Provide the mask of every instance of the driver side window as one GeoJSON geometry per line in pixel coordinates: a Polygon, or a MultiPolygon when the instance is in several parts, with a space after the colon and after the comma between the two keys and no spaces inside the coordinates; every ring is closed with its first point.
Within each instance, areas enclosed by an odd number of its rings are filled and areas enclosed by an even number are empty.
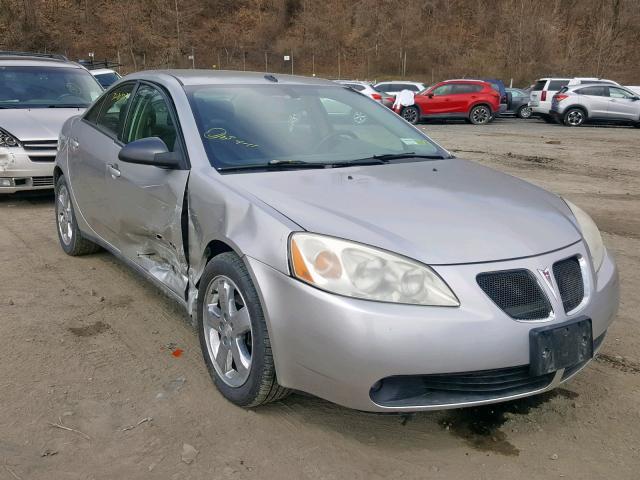
{"type": "Polygon", "coordinates": [[[609,87],[609,97],[614,98],[627,99],[632,98],[632,95],[622,89],[614,87],[609,87]]]}
{"type": "Polygon", "coordinates": [[[454,87],[450,84],[446,84],[448,85],[442,85],[434,89],[432,93],[435,96],[447,95],[452,93],[452,87],[454,87]]]}
{"type": "MultiPolygon", "coordinates": [[[[130,97],[134,87],[134,83],[129,83],[121,86],[106,95],[105,99],[101,101],[102,107],[95,121],[96,125],[106,132],[119,138],[122,130],[130,97]]],[[[86,119],[90,121],[90,116],[86,119]]]]}
{"type": "Polygon", "coordinates": [[[124,131],[123,138],[124,143],[129,143],[143,138],[156,137],[160,138],[166,145],[169,151],[172,152],[176,150],[177,130],[170,112],[169,107],[163,95],[155,88],[148,85],[141,85],[138,89],[131,105],[126,127],[124,131]]]}

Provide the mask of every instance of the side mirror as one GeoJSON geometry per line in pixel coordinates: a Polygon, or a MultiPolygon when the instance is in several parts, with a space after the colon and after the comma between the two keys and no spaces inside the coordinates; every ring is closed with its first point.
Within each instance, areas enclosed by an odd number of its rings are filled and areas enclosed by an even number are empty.
{"type": "Polygon", "coordinates": [[[640,97],[636,96],[632,97],[631,98],[632,101],[636,101],[640,100],[640,97]]]}
{"type": "Polygon", "coordinates": [[[171,169],[179,169],[182,167],[180,155],[174,152],[169,152],[165,143],[159,137],[150,137],[133,141],[122,148],[117,156],[121,161],[135,164],[148,165],[171,169]]]}
{"type": "Polygon", "coordinates": [[[427,93],[427,97],[429,98],[433,98],[434,96],[434,94],[432,92],[428,92],[430,93],[427,93]]]}

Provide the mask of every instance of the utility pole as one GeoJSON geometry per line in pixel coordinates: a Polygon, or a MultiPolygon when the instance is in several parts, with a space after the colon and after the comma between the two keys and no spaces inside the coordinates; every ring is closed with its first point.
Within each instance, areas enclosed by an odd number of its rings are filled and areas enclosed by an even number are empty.
{"type": "Polygon", "coordinates": [[[340,54],[340,50],[338,50],[338,79],[341,79],[341,71],[340,54]]]}
{"type": "Polygon", "coordinates": [[[243,47],[242,56],[243,54],[243,71],[246,71],[246,52],[243,47]]]}
{"type": "Polygon", "coordinates": [[[267,51],[264,52],[265,66],[265,73],[269,72],[268,71],[268,55],[267,51]]]}
{"type": "Polygon", "coordinates": [[[192,69],[195,69],[195,61],[194,48],[192,45],[191,50],[191,55],[188,57],[191,61],[192,65],[192,69]]]}
{"type": "Polygon", "coordinates": [[[291,73],[293,76],[294,72],[294,65],[293,50],[291,50],[291,73]]]}
{"type": "Polygon", "coordinates": [[[315,77],[315,54],[312,54],[312,76],[315,77]]]}

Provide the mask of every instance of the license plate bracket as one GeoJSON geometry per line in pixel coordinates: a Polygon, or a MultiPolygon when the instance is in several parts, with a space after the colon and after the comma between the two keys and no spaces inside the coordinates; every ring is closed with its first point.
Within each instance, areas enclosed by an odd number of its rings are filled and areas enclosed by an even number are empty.
{"type": "Polygon", "coordinates": [[[593,357],[593,342],[592,323],[590,318],[582,317],[581,318],[558,324],[535,328],[529,331],[530,347],[530,373],[535,376],[547,374],[588,360],[593,357]]]}

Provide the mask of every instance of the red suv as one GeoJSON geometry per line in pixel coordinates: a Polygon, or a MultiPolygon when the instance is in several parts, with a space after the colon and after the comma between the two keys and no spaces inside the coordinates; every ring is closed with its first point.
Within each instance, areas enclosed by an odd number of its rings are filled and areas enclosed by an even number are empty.
{"type": "Polygon", "coordinates": [[[494,114],[499,113],[500,105],[500,94],[487,82],[476,80],[448,80],[439,83],[415,95],[415,104],[410,106],[398,107],[394,110],[410,123],[415,124],[421,119],[434,118],[442,119],[451,118],[462,118],[471,123],[479,125],[487,123],[493,119],[494,114]]]}

